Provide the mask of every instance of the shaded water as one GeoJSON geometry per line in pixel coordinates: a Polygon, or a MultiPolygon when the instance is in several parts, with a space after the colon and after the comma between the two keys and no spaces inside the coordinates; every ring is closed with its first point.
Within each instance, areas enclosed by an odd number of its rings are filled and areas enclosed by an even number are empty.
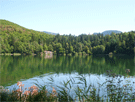
{"type": "Polygon", "coordinates": [[[47,81],[48,83],[48,78],[52,77],[54,80],[54,82],[52,86],[59,85],[59,82],[64,80],[65,81],[69,79],[69,77],[76,77],[76,76],[81,74],[85,75],[86,78],[88,82],[96,86],[97,86],[97,83],[103,83],[107,77],[106,74],[106,70],[111,70],[115,73],[123,76],[127,73],[125,73],[125,69],[130,69],[130,71],[129,75],[134,77],[130,79],[131,81],[135,80],[134,76],[135,74],[134,60],[134,56],[128,56],[124,55],[120,56],[97,55],[96,56],[90,55],[92,56],[70,56],[72,57],[64,56],[54,56],[54,57],[50,59],[46,59],[42,57],[36,56],[0,56],[0,60],[1,64],[0,67],[1,77],[1,81],[0,85],[5,86],[9,88],[17,87],[16,83],[21,80],[24,85],[25,83],[25,87],[31,87],[35,81],[36,83],[38,79],[38,84],[46,84],[47,81]]]}

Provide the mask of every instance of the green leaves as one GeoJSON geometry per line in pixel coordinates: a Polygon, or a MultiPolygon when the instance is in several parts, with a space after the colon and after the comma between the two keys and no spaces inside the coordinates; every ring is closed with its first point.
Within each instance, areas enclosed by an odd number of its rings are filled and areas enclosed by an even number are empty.
{"type": "Polygon", "coordinates": [[[97,45],[99,46],[94,46],[92,50],[93,53],[96,54],[104,54],[105,50],[105,49],[104,45],[97,45]]]}
{"type": "Polygon", "coordinates": [[[0,48],[0,53],[20,53],[31,54],[33,53],[38,54],[43,51],[47,50],[48,51],[53,51],[58,55],[60,54],[65,55],[63,54],[70,55],[75,55],[76,52],[79,53],[85,52],[87,54],[109,54],[107,53],[112,52],[116,51],[116,54],[134,54],[134,43],[135,33],[134,31],[123,33],[118,34],[112,33],[111,35],[107,35],[103,36],[103,34],[91,35],[82,34],[78,36],[71,35],[59,35],[59,34],[55,36],[53,35],[28,29],[25,28],[11,22],[4,20],[0,20],[2,23],[1,22],[0,32],[0,40],[1,46],[0,44],[1,50],[0,48]]]}

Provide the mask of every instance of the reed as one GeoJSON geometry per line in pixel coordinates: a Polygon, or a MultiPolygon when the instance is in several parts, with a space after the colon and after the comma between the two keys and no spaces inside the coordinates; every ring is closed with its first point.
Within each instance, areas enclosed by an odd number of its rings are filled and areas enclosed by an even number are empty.
{"type": "MultiPolygon", "coordinates": [[[[127,83],[123,85],[122,82],[124,81],[120,78],[122,77],[121,75],[117,75],[110,70],[107,70],[107,76],[108,76],[106,80],[103,84],[98,84],[98,87],[92,86],[94,85],[89,84],[84,75],[79,75],[73,78],[74,77],[71,77],[65,81],[61,82],[60,86],[57,86],[53,84],[54,81],[52,77],[51,77],[47,80],[51,81],[45,85],[41,85],[36,83],[32,86],[27,89],[26,87],[24,90],[24,86],[21,81],[16,84],[20,87],[19,88],[11,92],[7,91],[1,91],[0,94],[1,101],[17,101],[28,102],[26,101],[32,102],[36,101],[55,102],[97,102],[130,102],[135,101],[135,91],[133,87],[134,83],[130,82],[127,79],[127,83]],[[50,86],[51,90],[48,90],[46,87],[50,86]],[[103,87],[104,91],[102,89],[103,87]],[[76,80],[77,78],[77,82],[76,80]]],[[[130,76],[128,74],[130,71],[131,70],[127,69],[125,71],[127,74],[124,78],[130,78],[130,76]]],[[[2,88],[1,86],[2,90],[4,90],[3,86],[2,88]]]]}

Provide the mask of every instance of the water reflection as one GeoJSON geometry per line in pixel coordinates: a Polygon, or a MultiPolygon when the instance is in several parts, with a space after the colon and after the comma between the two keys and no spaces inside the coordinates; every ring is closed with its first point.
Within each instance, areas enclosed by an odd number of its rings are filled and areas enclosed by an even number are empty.
{"type": "MultiPolygon", "coordinates": [[[[51,73],[45,74],[35,77],[25,80],[21,80],[24,85],[24,89],[29,87],[35,84],[36,83],[38,83],[38,85],[46,85],[46,86],[48,90],[48,91],[52,91],[51,90],[53,86],[56,90],[59,90],[57,86],[62,86],[62,82],[66,82],[70,79],[72,78],[76,81],[73,82],[75,83],[79,82],[78,78],[77,78],[80,74],[76,72],[70,74],[58,73],[60,74],[55,73],[51,73]],[[48,79],[52,78],[53,80],[51,81],[48,79]]],[[[112,79],[112,77],[109,77],[105,74],[99,74],[101,75],[93,74],[83,74],[84,78],[85,77],[87,84],[87,86],[91,85],[98,89],[99,87],[100,91],[100,96],[107,94],[106,88],[107,84],[102,84],[107,81],[105,80],[108,79],[112,79]],[[101,86],[103,87],[100,87],[101,86]]],[[[135,85],[132,83],[135,82],[135,77],[125,78],[123,77],[125,76],[121,76],[121,78],[120,77],[114,79],[114,84],[115,82],[117,86],[119,85],[117,85],[119,78],[121,79],[120,80],[123,80],[121,84],[120,82],[120,87],[122,87],[122,86],[127,84],[131,84],[133,88],[133,90],[135,85]]],[[[71,89],[72,91],[70,93],[71,95],[75,95],[74,91],[78,85],[81,89],[82,88],[86,86],[83,84],[74,84],[71,89]]],[[[13,85],[6,87],[7,88],[11,90],[15,89],[19,89],[18,88],[17,84],[13,84],[13,85]]]]}
{"type": "Polygon", "coordinates": [[[51,59],[45,59],[44,57],[32,56],[0,56],[1,66],[0,64],[1,72],[1,85],[4,86],[12,85],[16,83],[17,81],[24,80],[28,83],[34,77],[50,73],[50,72],[55,73],[60,76],[60,75],[65,74],[67,75],[65,77],[69,74],[75,73],[87,75],[86,74],[100,75],[99,76],[104,74],[106,71],[111,69],[114,73],[118,74],[125,75],[125,69],[130,69],[131,72],[129,74],[130,76],[134,76],[135,74],[134,61],[134,57],[132,56],[114,56],[110,58],[109,56],[97,55],[95,56],[69,56],[71,57],[63,56],[55,56],[51,59]]]}

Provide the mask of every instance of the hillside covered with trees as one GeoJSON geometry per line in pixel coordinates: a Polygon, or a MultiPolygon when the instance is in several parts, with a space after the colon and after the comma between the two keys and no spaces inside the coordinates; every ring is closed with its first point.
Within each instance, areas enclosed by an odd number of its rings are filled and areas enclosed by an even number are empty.
{"type": "Polygon", "coordinates": [[[134,47],[135,41],[134,42],[135,35],[135,31],[127,32],[118,34],[112,33],[111,35],[107,35],[103,36],[103,34],[91,35],[85,35],[83,34],[78,36],[68,35],[55,35],[47,34],[43,32],[36,31],[29,29],[27,29],[18,25],[13,23],[6,20],[0,20],[0,53],[13,53],[30,54],[34,53],[36,54],[40,54],[40,52],[47,51],[53,51],[54,54],[61,55],[66,55],[85,54],[108,54],[111,52],[117,54],[134,54],[135,50],[135,45],[134,47]]]}

